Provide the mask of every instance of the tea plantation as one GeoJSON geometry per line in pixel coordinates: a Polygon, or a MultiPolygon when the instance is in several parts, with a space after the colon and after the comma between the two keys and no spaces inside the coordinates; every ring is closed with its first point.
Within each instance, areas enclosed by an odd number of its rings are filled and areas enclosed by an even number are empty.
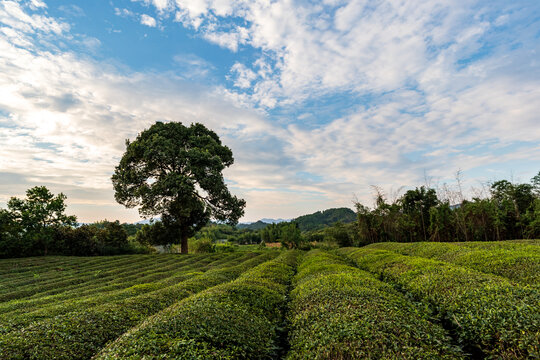
{"type": "Polygon", "coordinates": [[[525,241],[449,243],[379,243],[360,248],[343,248],[335,250],[283,251],[278,250],[186,255],[131,255],[100,257],[42,257],[0,260],[0,359],[482,359],[540,359],[540,240],[525,241]]]}

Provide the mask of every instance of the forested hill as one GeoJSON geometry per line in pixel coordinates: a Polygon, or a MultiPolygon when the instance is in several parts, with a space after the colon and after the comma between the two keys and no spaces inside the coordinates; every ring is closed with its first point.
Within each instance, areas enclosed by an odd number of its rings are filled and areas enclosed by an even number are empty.
{"type": "Polygon", "coordinates": [[[333,208],[322,211],[323,212],[319,211],[312,214],[300,216],[294,220],[298,224],[301,231],[308,231],[321,229],[327,226],[335,224],[336,222],[349,223],[356,221],[356,213],[352,210],[348,208],[333,208]]]}
{"type": "Polygon", "coordinates": [[[239,229],[259,230],[264,228],[269,224],[260,220],[258,221],[253,223],[245,224],[238,224],[237,227],[239,229]]]}

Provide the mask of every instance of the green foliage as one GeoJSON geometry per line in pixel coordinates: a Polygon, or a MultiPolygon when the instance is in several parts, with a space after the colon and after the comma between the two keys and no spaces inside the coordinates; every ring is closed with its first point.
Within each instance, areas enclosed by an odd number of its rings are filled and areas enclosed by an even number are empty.
{"type": "Polygon", "coordinates": [[[538,357],[540,315],[537,310],[540,302],[537,285],[537,241],[523,240],[508,242],[423,243],[409,244],[389,243],[362,248],[341,248],[333,254],[315,249],[304,255],[301,251],[238,252],[186,255],[143,255],[96,257],[77,257],[55,256],[0,260],[0,359],[126,359],[155,358],[302,359],[461,358],[464,354],[454,345],[459,344],[474,358],[483,356],[512,359],[538,357]],[[514,281],[473,270],[498,272],[514,281]],[[409,256],[374,248],[379,246],[392,248],[409,256]],[[441,323],[450,329],[454,340],[450,340],[441,323]]]}
{"type": "Polygon", "coordinates": [[[532,244],[524,243],[517,243],[510,247],[504,246],[504,242],[478,242],[456,243],[433,243],[429,242],[407,243],[379,243],[366,246],[369,248],[393,251],[406,255],[418,256],[447,262],[483,272],[500,275],[521,285],[540,286],[540,240],[532,244]]]}
{"type": "Polygon", "coordinates": [[[294,223],[286,223],[281,227],[280,232],[280,241],[283,247],[291,249],[292,248],[297,249],[301,244],[304,240],[302,236],[299,228],[297,224],[293,222],[294,223]]]}
{"type": "Polygon", "coordinates": [[[148,253],[149,249],[135,242],[129,242],[126,227],[118,222],[102,221],[97,223],[74,228],[76,217],[64,215],[66,197],[62,194],[55,196],[44,186],[28,189],[26,199],[10,198],[7,210],[0,209],[0,257],[14,257],[57,254],[72,255],[109,255],[125,253],[148,253]]]}
{"type": "Polygon", "coordinates": [[[234,242],[240,244],[259,244],[261,240],[260,232],[240,227],[241,226],[235,227],[225,224],[210,223],[210,224],[204,227],[196,233],[193,237],[197,239],[202,238],[208,238],[215,242],[226,240],[230,242],[234,242]]]}
{"type": "Polygon", "coordinates": [[[531,179],[531,183],[533,187],[533,189],[537,197],[540,197],[540,170],[539,173],[536,175],[531,179]]]}
{"type": "Polygon", "coordinates": [[[300,230],[298,224],[294,222],[282,222],[280,223],[270,224],[265,228],[260,231],[262,243],[269,243],[280,242],[283,247],[291,249],[293,248],[296,249],[300,248],[305,241],[305,239],[302,235],[300,230]]]}
{"type": "Polygon", "coordinates": [[[534,204],[532,208],[528,210],[526,216],[529,222],[529,224],[527,228],[526,233],[527,238],[534,239],[540,239],[540,197],[534,200],[534,204]]]}
{"type": "Polygon", "coordinates": [[[260,230],[264,228],[269,224],[264,222],[260,220],[256,222],[249,224],[241,224],[237,225],[237,228],[243,230],[243,229],[254,230],[260,230]]]}
{"type": "Polygon", "coordinates": [[[212,241],[213,240],[202,238],[197,240],[196,240],[190,244],[190,252],[197,253],[210,253],[215,252],[215,246],[212,241]]]}
{"type": "Polygon", "coordinates": [[[29,244],[23,242],[21,238],[23,233],[23,229],[20,223],[15,220],[13,215],[8,211],[0,208],[0,258],[20,256],[26,254],[31,253],[31,249],[29,249],[29,244]]]}
{"type": "Polygon", "coordinates": [[[140,358],[172,358],[185,359],[189,358],[206,359],[222,358],[231,359],[275,359],[279,350],[278,333],[282,318],[282,311],[285,306],[287,286],[292,276],[297,252],[287,252],[274,260],[266,262],[244,273],[235,281],[209,289],[176,304],[146,321],[105,348],[95,359],[140,358]]]}
{"type": "Polygon", "coordinates": [[[339,222],[334,225],[325,229],[324,230],[325,234],[324,239],[327,242],[335,242],[338,246],[343,247],[350,246],[354,245],[355,241],[354,236],[356,228],[355,228],[354,224],[343,224],[339,222]]]}
{"type": "Polygon", "coordinates": [[[160,246],[166,246],[171,244],[171,238],[174,238],[175,236],[174,230],[170,228],[165,226],[161,221],[157,221],[151,224],[144,224],[138,232],[136,233],[135,238],[139,243],[160,246]]]}
{"type": "Polygon", "coordinates": [[[422,301],[427,305],[432,305],[443,321],[451,325],[458,340],[469,350],[480,351],[495,358],[516,359],[537,358],[540,354],[540,313],[538,309],[540,294],[537,289],[512,285],[507,279],[493,275],[485,274],[459,266],[439,261],[411,256],[405,256],[387,250],[344,248],[340,253],[348,255],[361,268],[381,276],[387,281],[394,283],[413,297],[422,301]]]}
{"type": "Polygon", "coordinates": [[[262,255],[255,253],[240,256],[230,255],[229,261],[216,265],[211,269],[200,275],[195,275],[156,290],[141,293],[135,288],[132,296],[92,307],[86,307],[58,315],[48,317],[12,331],[0,335],[0,358],[7,359],[37,358],[44,359],[73,359],[90,358],[108,342],[114,339],[147,317],[163,309],[184,298],[216,285],[233,280],[248,269],[276,256],[277,254],[268,252],[262,255]]]}
{"type": "Polygon", "coordinates": [[[350,223],[356,221],[356,214],[351,209],[347,208],[332,208],[334,209],[329,209],[298,217],[294,220],[298,225],[301,231],[310,231],[322,229],[325,227],[330,226],[338,222],[345,223],[350,223]]]}
{"type": "Polygon", "coordinates": [[[383,194],[378,193],[375,208],[371,210],[360,203],[356,204],[358,220],[358,234],[361,243],[365,244],[388,241],[401,242],[430,241],[495,241],[520,238],[533,238],[539,236],[540,212],[536,210],[540,195],[536,177],[532,179],[533,184],[514,184],[505,180],[498,181],[492,184],[490,197],[476,198],[452,205],[447,201],[438,200],[435,190],[423,187],[408,191],[391,205],[386,202],[383,194]]]}
{"type": "Polygon", "coordinates": [[[45,273],[39,279],[27,285],[22,285],[13,279],[6,284],[6,290],[11,287],[14,291],[0,294],[1,299],[14,299],[0,305],[0,334],[27,326],[33,322],[79,310],[85,310],[91,307],[103,304],[122,301],[135,296],[167,287],[201,274],[210,267],[218,267],[220,261],[233,259],[217,255],[210,257],[182,257],[166,255],[161,257],[161,262],[156,261],[156,257],[124,257],[120,262],[107,259],[96,263],[104,266],[97,269],[89,264],[83,266],[84,271],[74,276],[62,273],[62,280],[58,281],[58,273],[52,278],[45,273]],[[34,294],[31,298],[20,298],[20,296],[34,294]],[[52,294],[48,289],[54,290],[58,294],[52,294]]]}
{"type": "Polygon", "coordinates": [[[290,338],[291,349],[286,359],[376,359],[399,358],[422,359],[458,359],[463,357],[459,350],[452,346],[449,337],[441,327],[429,322],[427,311],[416,307],[390,286],[378,280],[372,275],[351,266],[341,259],[324,251],[314,250],[305,255],[294,279],[295,287],[291,293],[289,320],[291,329],[290,338]]]}
{"type": "Polygon", "coordinates": [[[134,142],[126,141],[126,151],[112,177],[116,201],[130,208],[138,206],[141,214],[149,216],[160,215],[164,226],[179,235],[170,239],[170,243],[182,242],[182,252],[187,252],[187,239],[204,226],[211,218],[235,224],[242,215],[245,201],[230,194],[224,181],[222,171],[234,163],[231,150],[222,144],[217,134],[198,123],[187,127],[177,122],[163,123],[157,122],[148,129],[140,133],[134,142]]]}
{"type": "Polygon", "coordinates": [[[239,247],[239,245],[227,242],[225,243],[219,243],[215,244],[215,249],[214,247],[215,252],[220,253],[228,253],[236,251],[239,247]]]}
{"type": "Polygon", "coordinates": [[[59,251],[54,240],[55,231],[59,228],[74,225],[76,221],[76,216],[68,216],[64,214],[66,196],[61,193],[56,196],[43,186],[37,186],[27,190],[25,200],[13,197],[7,203],[8,209],[0,211],[0,255],[7,257],[15,257],[37,255],[45,255],[59,251]]]}

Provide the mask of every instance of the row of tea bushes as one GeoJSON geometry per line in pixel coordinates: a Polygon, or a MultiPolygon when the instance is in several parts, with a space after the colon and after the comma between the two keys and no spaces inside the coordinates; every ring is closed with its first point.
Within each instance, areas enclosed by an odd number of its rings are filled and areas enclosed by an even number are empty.
{"type": "Polygon", "coordinates": [[[540,293],[534,288],[513,286],[507,279],[497,276],[483,273],[444,262],[419,257],[407,256],[384,250],[348,248],[339,250],[343,254],[347,254],[360,268],[379,275],[385,280],[393,283],[417,299],[433,307],[443,321],[454,329],[456,338],[471,351],[486,354],[495,358],[512,359],[540,358],[540,293]]]}
{"type": "Polygon", "coordinates": [[[25,297],[27,298],[32,296],[37,297],[59,293],[67,288],[71,289],[78,286],[83,287],[89,281],[100,279],[104,282],[110,279],[116,279],[123,275],[135,275],[138,269],[149,264],[155,264],[155,260],[150,257],[135,259],[130,259],[126,257],[123,259],[109,262],[102,258],[99,260],[105,260],[96,265],[91,266],[78,269],[74,272],[66,272],[61,268],[57,268],[55,273],[44,275],[40,273],[35,273],[35,279],[22,284],[15,282],[8,281],[3,279],[1,284],[5,284],[6,288],[4,293],[0,294],[0,301],[6,301],[25,297]]]}
{"type": "MultiPolygon", "coordinates": [[[[56,280],[48,282],[44,284],[39,283],[22,286],[6,294],[0,295],[0,301],[6,301],[22,299],[36,299],[58,294],[61,294],[66,291],[71,291],[77,289],[82,292],[92,285],[97,284],[104,284],[111,285],[115,283],[122,283],[126,280],[137,278],[139,271],[147,266],[152,266],[156,264],[155,260],[152,262],[142,262],[139,264],[133,262],[128,265],[119,266],[115,264],[104,264],[102,269],[90,270],[86,270],[80,274],[80,279],[73,276],[65,278],[59,273],[56,280]],[[118,272],[114,273],[117,268],[118,272]]],[[[168,265],[172,259],[164,259],[164,266],[168,265]]]]}
{"type": "MultiPolygon", "coordinates": [[[[43,274],[56,269],[62,268],[68,271],[75,271],[82,266],[86,267],[92,264],[104,262],[102,258],[90,257],[64,256],[43,256],[39,257],[18,258],[4,259],[0,260],[0,278],[21,279],[29,274],[38,273],[42,273],[43,274]]],[[[110,256],[109,262],[124,258],[126,256],[110,256]]]]}
{"type": "Polygon", "coordinates": [[[46,319],[9,333],[0,336],[0,359],[89,359],[108,342],[115,339],[147,317],[167,307],[180,300],[210,287],[233,280],[245,271],[276,256],[275,252],[268,252],[245,261],[237,259],[228,264],[229,266],[211,270],[175,285],[130,298],[123,301],[106,304],[85,310],[76,311],[46,319]]]}
{"type": "MultiPolygon", "coordinates": [[[[113,256],[109,259],[104,257],[95,257],[86,261],[85,257],[78,263],[70,258],[65,260],[65,262],[55,262],[54,259],[49,260],[48,257],[42,257],[43,261],[42,265],[36,268],[31,267],[22,272],[17,275],[13,274],[6,276],[2,276],[2,279],[7,279],[9,284],[13,284],[17,287],[32,284],[44,284],[50,281],[55,281],[60,275],[64,280],[71,277],[78,278],[81,274],[90,272],[93,270],[108,270],[107,266],[113,266],[120,269],[124,266],[128,266],[133,265],[134,259],[124,255],[122,256],[113,256]]],[[[145,255],[135,255],[138,263],[151,262],[153,256],[145,255]]],[[[1,261],[1,266],[6,268],[5,259],[1,261]]]]}
{"type": "MultiPolygon", "coordinates": [[[[22,290],[26,287],[31,287],[34,285],[40,285],[44,288],[49,284],[54,282],[77,279],[86,274],[91,274],[108,269],[108,265],[121,270],[123,266],[133,266],[134,262],[126,257],[118,259],[107,259],[99,258],[92,262],[83,266],[71,267],[58,266],[42,268],[29,272],[25,272],[16,277],[2,276],[0,282],[0,295],[2,302],[6,293],[10,293],[14,290],[22,290]]],[[[22,294],[22,296],[29,296],[34,293],[22,294]]],[[[145,259],[139,258],[139,262],[144,262],[145,259]]],[[[34,288],[39,290],[39,287],[34,288]]],[[[13,298],[18,297],[13,295],[13,298]]]]}
{"type": "Polygon", "coordinates": [[[219,261],[230,260],[232,256],[226,256],[188,257],[184,258],[176,256],[161,258],[161,254],[159,258],[155,258],[154,262],[144,266],[140,264],[138,274],[126,276],[120,272],[117,278],[106,280],[97,277],[91,280],[87,281],[83,287],[75,286],[71,288],[66,288],[60,293],[51,295],[35,296],[28,298],[16,299],[2,303],[0,303],[0,314],[5,315],[9,313],[19,313],[23,312],[27,313],[39,309],[43,309],[49,306],[53,306],[70,301],[77,301],[95,297],[97,294],[101,297],[120,292],[133,286],[150,282],[157,282],[163,285],[174,284],[176,274],[181,275],[193,267],[202,268],[219,264],[219,261]]]}
{"type": "Polygon", "coordinates": [[[243,274],[236,281],[211,288],[174,305],[149,319],[108,346],[98,355],[96,359],[208,359],[277,359],[280,351],[280,330],[286,305],[288,288],[299,252],[295,251],[288,251],[271,261],[266,262],[243,274]]]}
{"type": "Polygon", "coordinates": [[[461,242],[455,243],[463,247],[468,247],[478,249],[489,249],[487,250],[502,249],[510,250],[517,249],[522,249],[527,247],[536,246],[540,246],[540,239],[521,239],[517,240],[493,241],[480,241],[472,242],[474,241],[465,242],[461,242]]]}
{"type": "Polygon", "coordinates": [[[416,307],[392,287],[378,280],[371,274],[350,265],[337,256],[318,250],[311,250],[304,258],[294,279],[295,286],[291,293],[289,319],[291,331],[289,338],[291,349],[286,359],[458,359],[463,357],[460,349],[454,346],[443,328],[429,321],[428,312],[416,307]]]}
{"type": "MultiPolygon", "coordinates": [[[[29,325],[34,322],[53,317],[70,312],[85,310],[102,304],[113,303],[120,303],[130,298],[161,289],[162,289],[201,274],[210,268],[219,268],[219,262],[211,262],[207,265],[203,260],[193,265],[186,265],[175,271],[170,273],[170,276],[160,281],[140,283],[128,288],[107,293],[98,293],[91,296],[76,298],[71,300],[55,302],[47,306],[43,306],[19,310],[0,315],[0,333],[5,333],[29,325]]],[[[236,260],[237,256],[224,257],[230,261],[236,260]]]]}
{"type": "Polygon", "coordinates": [[[406,255],[417,256],[439,260],[463,266],[486,273],[490,273],[505,277],[521,285],[540,286],[540,247],[521,243],[514,243],[509,246],[504,246],[498,243],[475,243],[471,244],[459,243],[442,243],[418,242],[416,243],[379,243],[366,246],[370,248],[394,251],[406,255]]]}

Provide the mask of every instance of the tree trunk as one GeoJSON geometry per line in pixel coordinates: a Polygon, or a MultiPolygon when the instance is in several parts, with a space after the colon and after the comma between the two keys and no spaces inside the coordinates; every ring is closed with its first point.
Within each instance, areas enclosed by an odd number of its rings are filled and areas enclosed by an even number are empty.
{"type": "Polygon", "coordinates": [[[184,235],[182,235],[181,242],[181,253],[184,254],[188,254],[188,237],[184,235]]]}

